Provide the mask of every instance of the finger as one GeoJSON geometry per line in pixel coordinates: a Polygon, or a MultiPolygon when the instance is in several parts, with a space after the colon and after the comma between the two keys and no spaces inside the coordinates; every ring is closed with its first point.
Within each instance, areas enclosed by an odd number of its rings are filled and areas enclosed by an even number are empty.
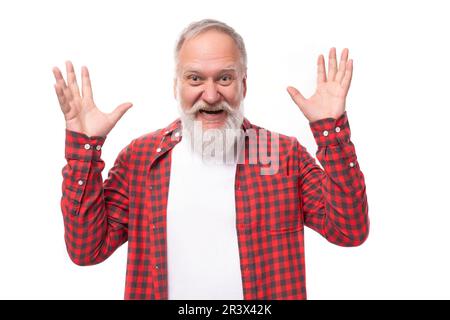
{"type": "Polygon", "coordinates": [[[86,66],[83,66],[82,69],[82,92],[83,98],[88,98],[93,99],[93,96],[89,72],[86,66]]]}
{"type": "Polygon", "coordinates": [[[58,85],[64,88],[66,87],[66,83],[61,72],[59,68],[55,67],[52,70],[56,81],[58,85]]]}
{"type": "Polygon", "coordinates": [[[306,100],[303,96],[296,88],[288,86],[287,89],[288,92],[295,104],[302,110],[306,100]]]}
{"type": "Polygon", "coordinates": [[[337,70],[336,53],[336,48],[332,47],[329,52],[328,71],[328,81],[334,81],[337,70]]]}
{"type": "Polygon", "coordinates": [[[66,100],[64,95],[64,91],[63,89],[60,85],[56,84],[54,86],[57,97],[61,108],[64,113],[66,113],[68,110],[69,109],[65,102],[66,102],[66,100]]]}
{"type": "Polygon", "coordinates": [[[120,105],[114,110],[114,111],[109,114],[109,116],[111,120],[114,124],[118,122],[125,113],[127,111],[133,106],[132,103],[124,103],[120,105]]]}
{"type": "Polygon", "coordinates": [[[317,85],[322,84],[320,83],[326,82],[326,78],[325,65],[324,58],[322,54],[320,54],[318,59],[317,62],[317,85]]]}
{"type": "Polygon", "coordinates": [[[68,104],[72,99],[73,101],[73,97],[71,89],[69,87],[65,87],[64,89],[63,87],[63,91],[65,99],[65,103],[68,104]]]}
{"type": "Polygon", "coordinates": [[[346,65],[347,63],[349,50],[346,48],[342,51],[341,56],[340,62],[339,64],[339,68],[337,73],[335,79],[337,82],[341,83],[345,73],[346,69],[346,65]]]}
{"type": "Polygon", "coordinates": [[[75,73],[73,65],[70,61],[66,61],[66,65],[67,77],[68,86],[71,90],[72,91],[72,95],[75,96],[75,97],[80,95],[79,88],[77,82],[75,73]]]}
{"type": "Polygon", "coordinates": [[[346,69],[344,77],[342,81],[341,85],[344,89],[346,93],[348,92],[351,82],[353,70],[353,61],[351,58],[347,63],[346,65],[346,69]]]}

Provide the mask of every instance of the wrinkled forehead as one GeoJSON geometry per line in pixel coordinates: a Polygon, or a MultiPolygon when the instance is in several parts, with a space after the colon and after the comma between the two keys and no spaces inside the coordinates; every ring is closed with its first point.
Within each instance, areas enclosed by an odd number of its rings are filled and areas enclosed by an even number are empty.
{"type": "Polygon", "coordinates": [[[181,75],[192,73],[200,74],[208,76],[209,75],[213,76],[218,74],[227,73],[225,72],[231,73],[235,73],[235,74],[239,73],[240,69],[239,63],[232,61],[206,61],[202,63],[196,62],[198,63],[190,63],[180,66],[181,75]]]}
{"type": "Polygon", "coordinates": [[[182,46],[179,52],[177,69],[183,72],[187,69],[192,69],[209,73],[218,71],[229,68],[237,69],[241,62],[241,58],[239,50],[232,38],[226,34],[214,30],[210,30],[185,41],[182,46]]]}

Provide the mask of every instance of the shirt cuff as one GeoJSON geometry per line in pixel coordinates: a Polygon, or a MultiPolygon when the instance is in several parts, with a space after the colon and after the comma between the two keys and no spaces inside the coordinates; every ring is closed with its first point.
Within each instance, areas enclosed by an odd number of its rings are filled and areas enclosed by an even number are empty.
{"type": "Polygon", "coordinates": [[[100,160],[101,156],[101,150],[104,143],[106,137],[96,136],[90,137],[85,134],[73,131],[66,129],[65,152],[65,156],[67,160],[72,160],[72,159],[85,161],[100,160]]]}
{"type": "Polygon", "coordinates": [[[315,121],[310,123],[310,127],[313,133],[316,142],[318,146],[325,146],[341,144],[350,142],[350,129],[349,125],[346,111],[337,119],[331,118],[326,118],[315,121]]]}

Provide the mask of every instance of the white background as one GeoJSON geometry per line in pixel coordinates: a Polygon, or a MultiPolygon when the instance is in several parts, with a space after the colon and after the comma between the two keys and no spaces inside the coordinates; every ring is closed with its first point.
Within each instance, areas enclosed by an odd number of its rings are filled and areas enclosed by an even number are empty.
{"type": "Polygon", "coordinates": [[[320,53],[327,54],[330,47],[336,46],[339,54],[347,46],[354,61],[354,75],[347,102],[347,110],[360,165],[366,178],[371,228],[369,239],[359,248],[343,248],[332,245],[311,230],[306,231],[307,288],[309,299],[450,299],[449,171],[448,166],[450,45],[448,41],[449,19],[445,1],[231,1],[49,1],[10,1],[0,2],[0,135],[1,143],[0,172],[0,299],[123,299],[127,245],[123,246],[101,265],[80,268],[71,262],[65,250],[62,215],[59,206],[64,158],[64,121],[54,93],[52,66],[64,67],[64,61],[71,58],[77,70],[83,65],[90,67],[96,101],[101,110],[111,111],[122,102],[130,101],[135,104],[109,135],[103,150],[103,157],[106,162],[105,176],[120,149],[137,136],[167,125],[177,116],[176,102],[172,95],[173,47],[179,33],[188,23],[205,18],[219,19],[234,27],[245,39],[248,52],[248,92],[246,100],[246,115],[252,122],[273,130],[295,136],[313,155],[317,149],[307,122],[286,92],[286,85],[294,85],[308,96],[315,90],[316,58],[320,53]]]}

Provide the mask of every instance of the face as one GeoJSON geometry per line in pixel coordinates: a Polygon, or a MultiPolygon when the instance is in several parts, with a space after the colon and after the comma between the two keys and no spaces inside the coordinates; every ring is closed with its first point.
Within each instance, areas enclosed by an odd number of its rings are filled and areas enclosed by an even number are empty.
{"type": "Polygon", "coordinates": [[[179,52],[177,70],[177,76],[174,83],[174,94],[184,112],[194,111],[195,120],[201,121],[203,129],[215,129],[223,127],[229,114],[222,106],[226,102],[232,109],[238,109],[246,94],[246,76],[241,64],[240,52],[231,37],[215,30],[210,30],[184,42],[179,52]]]}

